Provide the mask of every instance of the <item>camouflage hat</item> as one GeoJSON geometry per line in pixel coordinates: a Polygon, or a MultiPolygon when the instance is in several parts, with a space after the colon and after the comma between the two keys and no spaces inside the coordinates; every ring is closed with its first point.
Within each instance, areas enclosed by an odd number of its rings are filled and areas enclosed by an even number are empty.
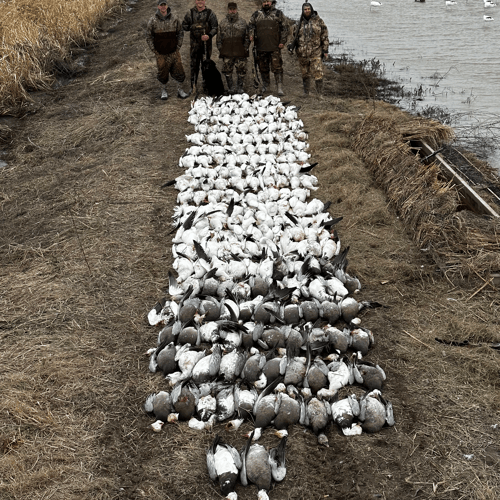
{"type": "Polygon", "coordinates": [[[229,2],[228,5],[228,10],[237,10],[237,4],[234,2],[229,2]]]}
{"type": "Polygon", "coordinates": [[[167,0],[158,0],[157,4],[160,5],[165,4],[165,5],[169,4],[167,2],[167,0]]]}

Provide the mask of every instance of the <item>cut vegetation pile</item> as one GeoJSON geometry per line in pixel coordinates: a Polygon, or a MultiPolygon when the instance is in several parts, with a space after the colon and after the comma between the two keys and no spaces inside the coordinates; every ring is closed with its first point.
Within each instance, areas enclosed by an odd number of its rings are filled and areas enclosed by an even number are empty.
{"type": "Polygon", "coordinates": [[[386,193],[391,204],[402,218],[417,244],[428,251],[443,272],[465,276],[472,272],[485,276],[500,269],[500,220],[478,216],[463,208],[456,187],[443,180],[437,164],[423,165],[411,150],[410,141],[423,140],[436,150],[453,140],[453,130],[437,122],[412,117],[391,107],[382,105],[366,116],[356,131],[354,146],[386,193]]]}

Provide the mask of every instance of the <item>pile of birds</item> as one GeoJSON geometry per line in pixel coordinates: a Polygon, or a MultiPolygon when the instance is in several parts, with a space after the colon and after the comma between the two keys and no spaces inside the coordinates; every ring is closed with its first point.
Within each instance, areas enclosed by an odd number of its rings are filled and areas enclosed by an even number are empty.
{"type": "Polygon", "coordinates": [[[347,273],[349,247],[343,248],[335,227],[343,218],[332,218],[328,212],[329,204],[308,197],[317,187],[302,121],[297,116],[298,109],[273,96],[264,97],[240,94],[218,98],[204,97],[193,102],[188,121],[194,125],[196,132],[186,137],[190,145],[178,162],[186,172],[162,187],[174,186],[178,191],[172,235],[175,274],[170,271],[168,293],[148,314],[149,324],[161,326],[156,345],[148,351],[150,372],[161,372],[165,378],[165,388],[147,398],[144,409],[156,419],[151,428],[159,432],[165,422],[187,421],[190,428],[211,430],[215,423],[226,422],[226,429],[238,429],[246,419],[254,424],[246,447],[240,454],[217,436],[206,457],[211,479],[219,479],[223,494],[235,499],[234,487],[238,474],[242,484],[258,481],[260,498],[266,498],[273,478],[276,482],[285,476],[285,449],[289,426],[299,424],[310,428],[322,445],[328,446],[327,429],[332,421],[345,436],[378,431],[385,425],[394,425],[391,403],[384,399],[381,391],[386,377],[382,367],[364,360],[374,340],[371,330],[361,327],[360,310],[381,305],[354,298],[361,288],[359,280],[347,273]],[[256,442],[265,428],[273,428],[282,441],[269,452],[256,442]]]}

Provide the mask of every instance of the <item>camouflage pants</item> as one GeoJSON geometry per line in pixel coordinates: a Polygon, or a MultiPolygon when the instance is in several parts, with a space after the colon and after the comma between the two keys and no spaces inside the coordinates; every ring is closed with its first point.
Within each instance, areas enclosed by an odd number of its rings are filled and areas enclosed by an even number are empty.
{"type": "Polygon", "coordinates": [[[258,66],[261,73],[269,73],[271,69],[271,71],[276,74],[283,74],[283,61],[281,55],[281,50],[277,50],[272,52],[257,52],[258,66]]]}
{"type": "Polygon", "coordinates": [[[206,55],[205,52],[205,45],[203,42],[199,43],[195,43],[191,42],[190,51],[190,67],[191,85],[196,80],[201,66],[201,62],[206,58],[210,58],[212,53],[212,44],[211,40],[206,42],[206,55]]]}
{"type": "Polygon", "coordinates": [[[166,84],[169,79],[169,73],[176,82],[182,83],[185,79],[185,75],[179,50],[167,55],[156,54],[157,64],[157,78],[162,84],[166,84]]]}
{"type": "Polygon", "coordinates": [[[231,75],[234,69],[236,70],[236,74],[243,76],[246,74],[247,68],[247,58],[243,58],[234,57],[228,58],[224,57],[223,59],[222,73],[226,75],[231,75]]]}
{"type": "Polygon", "coordinates": [[[313,77],[315,81],[323,79],[323,75],[324,73],[322,60],[320,57],[314,58],[310,58],[298,57],[302,78],[313,77]]]}

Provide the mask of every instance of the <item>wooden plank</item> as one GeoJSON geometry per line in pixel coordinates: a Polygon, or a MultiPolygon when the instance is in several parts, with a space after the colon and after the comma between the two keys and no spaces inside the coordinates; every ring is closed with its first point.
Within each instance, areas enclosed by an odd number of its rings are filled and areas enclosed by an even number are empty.
{"type": "Polygon", "coordinates": [[[417,141],[421,146],[421,150],[427,158],[430,155],[438,161],[442,167],[442,174],[449,180],[451,180],[456,183],[460,191],[466,202],[474,212],[500,218],[500,215],[474,190],[464,178],[460,176],[457,172],[445,159],[442,155],[435,151],[424,141],[417,141]]]}

